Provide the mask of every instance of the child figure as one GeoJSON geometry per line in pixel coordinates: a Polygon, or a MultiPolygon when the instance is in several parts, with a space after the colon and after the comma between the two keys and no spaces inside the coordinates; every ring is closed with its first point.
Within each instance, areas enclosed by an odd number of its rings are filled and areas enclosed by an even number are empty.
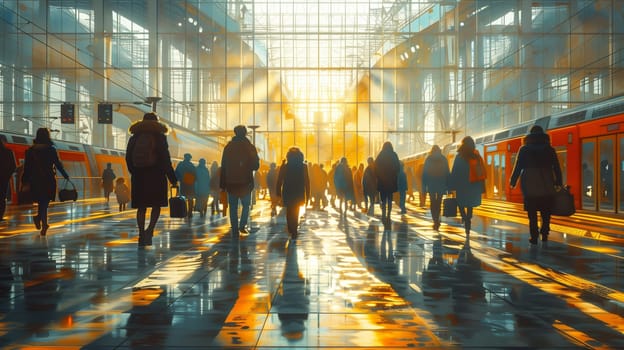
{"type": "Polygon", "coordinates": [[[127,203],[130,201],[130,191],[128,187],[125,183],[125,179],[123,177],[119,177],[114,181],[116,182],[115,191],[117,199],[119,206],[119,211],[125,211],[127,203]]]}

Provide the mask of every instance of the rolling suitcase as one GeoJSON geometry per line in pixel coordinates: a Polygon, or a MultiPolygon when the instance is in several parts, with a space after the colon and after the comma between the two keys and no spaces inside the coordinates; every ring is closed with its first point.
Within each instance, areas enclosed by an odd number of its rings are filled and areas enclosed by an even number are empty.
{"type": "Polygon", "coordinates": [[[447,197],[443,199],[443,216],[446,217],[456,217],[458,213],[458,206],[457,201],[455,197],[447,197]]]}
{"type": "Polygon", "coordinates": [[[187,202],[184,196],[179,195],[179,188],[176,186],[172,186],[170,189],[169,207],[170,209],[170,217],[175,218],[185,218],[188,216],[187,207],[187,202]],[[175,187],[175,197],[173,194],[173,190],[175,187]]]}

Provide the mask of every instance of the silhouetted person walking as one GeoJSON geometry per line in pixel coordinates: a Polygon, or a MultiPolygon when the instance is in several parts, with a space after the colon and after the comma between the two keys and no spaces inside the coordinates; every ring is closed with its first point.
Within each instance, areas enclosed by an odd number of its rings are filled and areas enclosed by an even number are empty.
{"type": "Polygon", "coordinates": [[[111,166],[111,163],[107,163],[107,167],[104,170],[102,176],[102,186],[104,191],[105,201],[106,206],[108,206],[110,199],[110,195],[114,188],[114,181],[116,176],[111,166]]]}
{"type": "Polygon", "coordinates": [[[234,128],[235,135],[232,139],[225,147],[223,153],[221,163],[220,187],[228,192],[229,215],[233,238],[237,239],[240,233],[245,234],[249,233],[247,226],[251,201],[251,194],[254,188],[254,179],[253,172],[259,169],[259,157],[256,148],[247,138],[247,129],[244,125],[239,125],[234,128]],[[238,216],[238,212],[239,200],[242,206],[240,222],[238,216]]]}
{"type": "Polygon", "coordinates": [[[429,154],[425,159],[422,178],[422,185],[421,187],[424,192],[429,194],[430,200],[430,212],[432,217],[434,230],[438,230],[440,226],[440,216],[442,199],[444,194],[448,190],[447,185],[450,172],[447,158],[442,153],[438,145],[433,145],[429,154]]]}
{"type": "Polygon", "coordinates": [[[374,215],[374,207],[377,197],[378,193],[377,178],[375,172],[375,167],[374,158],[370,157],[367,160],[367,166],[364,171],[362,179],[362,186],[364,194],[364,199],[367,212],[368,215],[374,215]]]}
{"type": "Polygon", "coordinates": [[[131,200],[132,208],[137,208],[137,222],[139,233],[138,247],[151,245],[154,230],[160,215],[160,208],[168,206],[168,195],[167,178],[172,185],[177,185],[177,179],[171,161],[166,134],[168,130],[167,126],[159,122],[156,113],[150,112],[145,114],[142,120],[131,125],[129,131],[132,135],[129,140],[126,152],[126,161],[128,169],[131,174],[131,200]],[[146,229],[145,224],[147,207],[151,208],[150,220],[146,229]]]}
{"type": "Polygon", "coordinates": [[[208,199],[211,192],[210,184],[211,180],[209,171],[206,165],[206,160],[203,158],[201,158],[198,163],[196,170],[195,190],[196,200],[196,206],[199,210],[201,218],[206,216],[208,199]]]}
{"type": "Polygon", "coordinates": [[[400,162],[396,153],[393,149],[392,143],[388,141],[383,144],[382,149],[375,160],[375,172],[377,179],[377,185],[380,196],[382,215],[382,221],[385,226],[389,226],[392,206],[393,195],[398,189],[398,175],[400,167],[400,162]]]}
{"type": "Polygon", "coordinates": [[[298,147],[291,147],[286,155],[287,163],[280,167],[276,188],[277,195],[282,197],[283,204],[286,208],[286,216],[288,232],[291,239],[297,239],[298,234],[299,212],[300,207],[304,205],[310,196],[310,183],[307,166],[304,162],[304,156],[298,147]]]}
{"type": "Polygon", "coordinates": [[[15,171],[17,166],[13,152],[5,146],[3,141],[0,140],[0,164],[3,164],[0,168],[0,221],[4,221],[4,214],[6,210],[7,194],[11,177],[15,171]]]}
{"type": "Polygon", "coordinates": [[[474,140],[470,136],[466,136],[461,142],[457,152],[449,179],[449,188],[456,191],[456,197],[460,213],[464,223],[466,236],[470,234],[471,226],[471,221],[473,213],[473,208],[481,205],[481,199],[482,195],[485,191],[485,169],[482,158],[476,149],[474,140]]]}
{"type": "Polygon", "coordinates": [[[130,190],[125,182],[125,179],[122,177],[120,177],[115,180],[116,185],[115,186],[115,192],[120,212],[126,210],[127,204],[130,200],[130,190]]]}
{"type": "Polygon", "coordinates": [[[187,217],[191,219],[194,208],[195,190],[195,183],[197,176],[196,171],[196,167],[191,163],[192,155],[185,152],[183,161],[177,164],[175,171],[176,177],[180,182],[180,194],[186,198],[187,204],[187,217]]]}
{"type": "Polygon", "coordinates": [[[531,128],[529,133],[524,139],[524,144],[519,150],[518,154],[510,180],[510,186],[514,188],[519,177],[521,181],[521,188],[524,199],[524,206],[528,216],[530,232],[530,243],[537,244],[538,235],[542,235],[542,241],[548,241],[552,202],[557,187],[562,187],[562,173],[555,149],[551,146],[549,137],[540,126],[536,125],[531,128]],[[539,210],[542,223],[541,228],[538,227],[537,212],[539,210]]]}
{"type": "Polygon", "coordinates": [[[70,178],[60,161],[55,147],[51,139],[49,129],[45,128],[39,128],[36,133],[36,136],[31,147],[26,152],[25,156],[24,171],[22,177],[22,183],[30,187],[32,199],[38,203],[38,214],[34,218],[34,222],[41,235],[45,236],[49,227],[47,215],[49,202],[55,199],[57,185],[55,175],[57,169],[67,181],[70,178]]]}

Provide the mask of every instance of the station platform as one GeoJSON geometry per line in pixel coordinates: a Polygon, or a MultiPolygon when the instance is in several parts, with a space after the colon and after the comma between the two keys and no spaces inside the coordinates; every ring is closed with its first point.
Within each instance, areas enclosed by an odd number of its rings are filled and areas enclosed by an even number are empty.
{"type": "Polygon", "coordinates": [[[385,230],[377,216],[349,211],[345,216],[330,208],[323,211],[305,210],[298,239],[292,242],[286,235],[284,214],[271,217],[268,200],[258,200],[251,213],[251,233],[234,242],[230,237],[228,217],[173,219],[163,210],[151,248],[138,249],[134,210],[118,212],[116,204],[106,208],[101,198],[70,203],[53,203],[47,236],[40,236],[32,222],[36,209],[29,206],[9,206],[6,222],[0,223],[0,347],[4,349],[285,349],[526,348],[624,348],[623,219],[580,212],[569,218],[555,219],[548,243],[529,244],[526,214],[507,202],[487,202],[475,212],[472,235],[466,238],[459,218],[444,218],[439,232],[434,231],[427,209],[410,202],[407,215],[400,215],[395,205],[391,228],[385,230]]]}

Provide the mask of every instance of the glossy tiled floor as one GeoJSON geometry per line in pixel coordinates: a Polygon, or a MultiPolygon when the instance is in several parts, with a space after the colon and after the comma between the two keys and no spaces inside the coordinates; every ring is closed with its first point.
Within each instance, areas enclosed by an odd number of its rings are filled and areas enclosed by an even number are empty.
{"type": "Polygon", "coordinates": [[[48,237],[40,237],[32,224],[32,212],[10,209],[8,222],[0,223],[0,346],[6,349],[82,348],[87,349],[201,349],[205,348],[278,349],[317,348],[345,349],[464,348],[624,348],[622,257],[621,219],[598,219],[602,224],[583,230],[578,227],[591,218],[591,214],[578,214],[570,220],[555,223],[549,242],[530,247],[524,215],[497,203],[480,208],[469,240],[465,237],[457,219],[446,219],[439,233],[432,230],[426,210],[410,205],[407,216],[394,215],[392,227],[385,231],[378,219],[358,213],[341,217],[335,210],[305,212],[298,241],[288,241],[283,215],[271,219],[266,201],[259,201],[252,212],[252,234],[234,243],[229,237],[227,219],[194,217],[190,220],[170,219],[164,211],[151,249],[137,250],[134,210],[121,213],[95,202],[54,205],[48,237]]]}

